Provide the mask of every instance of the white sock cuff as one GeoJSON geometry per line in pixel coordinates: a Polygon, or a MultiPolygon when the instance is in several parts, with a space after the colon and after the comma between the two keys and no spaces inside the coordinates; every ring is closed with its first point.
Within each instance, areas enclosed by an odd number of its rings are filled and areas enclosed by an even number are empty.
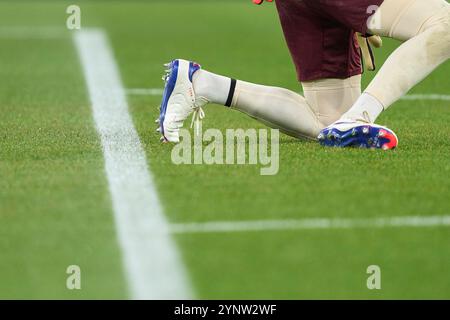
{"type": "Polygon", "coordinates": [[[358,120],[363,120],[368,121],[373,123],[384,110],[384,106],[377,98],[370,94],[365,91],[358,99],[353,106],[348,112],[343,115],[341,119],[358,120]]]}

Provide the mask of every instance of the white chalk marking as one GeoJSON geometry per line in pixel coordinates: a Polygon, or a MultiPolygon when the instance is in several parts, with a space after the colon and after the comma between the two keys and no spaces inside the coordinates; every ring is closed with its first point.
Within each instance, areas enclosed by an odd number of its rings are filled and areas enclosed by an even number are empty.
{"type": "Polygon", "coordinates": [[[0,39],[56,39],[66,37],[70,35],[68,30],[62,27],[50,26],[4,26],[0,28],[0,39]]]}
{"type": "Polygon", "coordinates": [[[148,169],[146,157],[128,110],[128,106],[118,70],[106,35],[101,30],[85,29],[74,33],[74,41],[78,52],[88,88],[96,126],[103,148],[106,173],[112,199],[118,238],[122,250],[125,269],[132,299],[186,299],[191,297],[191,292],[183,265],[174,242],[169,233],[169,225],[163,213],[151,175],[148,169]]]}
{"type": "Polygon", "coordinates": [[[378,228],[411,227],[450,227],[450,215],[443,215],[441,216],[403,216],[379,218],[314,218],[279,220],[230,221],[205,222],[201,223],[179,223],[170,225],[170,231],[175,234],[198,233],[220,233],[243,232],[286,230],[299,230],[306,229],[313,230],[336,229],[378,228]]]}
{"type": "Polygon", "coordinates": [[[130,95],[141,95],[158,96],[162,96],[164,91],[164,89],[162,88],[133,88],[129,89],[126,89],[126,93],[130,95]]]}
{"type": "Polygon", "coordinates": [[[411,100],[413,101],[418,100],[445,101],[450,101],[450,95],[436,94],[410,94],[412,95],[407,95],[401,98],[401,100],[411,100]]]}

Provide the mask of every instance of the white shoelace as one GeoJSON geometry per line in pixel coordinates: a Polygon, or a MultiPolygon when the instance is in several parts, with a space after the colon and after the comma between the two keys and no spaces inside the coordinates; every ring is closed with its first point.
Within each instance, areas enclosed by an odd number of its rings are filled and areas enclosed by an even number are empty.
{"type": "Polygon", "coordinates": [[[193,128],[195,122],[196,128],[196,132],[197,136],[200,135],[200,124],[202,120],[203,119],[205,118],[205,114],[201,106],[198,106],[194,108],[193,117],[192,115],[191,126],[189,127],[193,128]]]}

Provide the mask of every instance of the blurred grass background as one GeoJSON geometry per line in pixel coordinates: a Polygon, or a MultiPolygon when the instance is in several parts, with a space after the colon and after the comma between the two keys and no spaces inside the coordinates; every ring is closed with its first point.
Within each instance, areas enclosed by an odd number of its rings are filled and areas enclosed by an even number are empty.
{"type": "MultiPolygon", "coordinates": [[[[69,31],[64,31],[68,1],[1,1],[0,6],[0,28],[21,27],[60,27],[63,34],[60,38],[0,37],[0,95],[0,271],[0,298],[125,298],[127,294],[114,228],[100,145],[94,128],[85,84],[69,31]],[[78,292],[65,289],[65,267],[78,263],[83,271],[83,289],[78,292]]],[[[379,121],[397,131],[400,139],[399,149],[392,152],[324,149],[312,142],[301,141],[282,135],[280,149],[280,173],[275,176],[259,176],[259,166],[174,166],[170,159],[171,145],[160,145],[153,121],[157,116],[160,97],[129,96],[130,111],[146,151],[166,213],[172,222],[330,217],[365,217],[448,214],[450,205],[449,119],[448,101],[400,101],[383,114],[379,121]]],[[[226,234],[180,235],[176,237],[199,298],[450,298],[448,228],[398,228],[390,229],[290,231],[226,234]],[[366,289],[366,267],[371,264],[381,265],[383,279],[381,292],[366,289]]],[[[126,88],[162,88],[162,64],[177,57],[195,60],[208,70],[248,81],[300,90],[273,4],[256,7],[249,1],[78,1],[82,11],[82,27],[100,27],[108,33],[126,88]]],[[[207,107],[204,128],[264,128],[261,124],[237,112],[212,105],[207,107]]],[[[450,94],[448,78],[450,65],[446,63],[414,89],[413,93],[450,94]]],[[[398,42],[386,39],[384,48],[375,52],[380,63],[398,46],[398,42]]],[[[364,73],[364,86],[373,78],[373,73],[364,73]]]]}

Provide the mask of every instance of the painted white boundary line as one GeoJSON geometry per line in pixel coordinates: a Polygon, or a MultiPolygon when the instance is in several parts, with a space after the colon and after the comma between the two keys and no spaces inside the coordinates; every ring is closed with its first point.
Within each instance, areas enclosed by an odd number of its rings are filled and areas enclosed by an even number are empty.
{"type": "Polygon", "coordinates": [[[132,299],[187,299],[192,296],[185,271],[174,242],[170,237],[168,223],[165,218],[147,165],[145,154],[130,116],[126,99],[118,70],[106,36],[103,31],[94,29],[85,29],[74,34],[74,42],[78,52],[89,92],[95,123],[103,148],[106,172],[112,199],[118,238],[122,251],[126,274],[132,299]]]}
{"type": "Polygon", "coordinates": [[[133,88],[129,89],[126,89],[126,93],[129,95],[139,95],[158,96],[162,96],[164,91],[164,89],[162,88],[133,88]]]}
{"type": "Polygon", "coordinates": [[[185,223],[171,224],[170,231],[175,234],[198,233],[221,233],[246,232],[284,230],[297,230],[306,229],[313,230],[336,229],[378,228],[411,227],[450,227],[450,215],[443,215],[441,216],[403,216],[380,218],[369,218],[365,219],[351,218],[318,218],[291,220],[267,220],[245,221],[226,221],[195,223],[185,223]]]}
{"type": "Polygon", "coordinates": [[[407,95],[401,98],[401,100],[429,100],[446,101],[450,101],[450,95],[434,94],[410,94],[412,95],[407,95]]]}
{"type": "Polygon", "coordinates": [[[52,26],[2,26],[0,29],[0,39],[55,39],[62,38],[70,35],[69,30],[62,27],[52,26]]]}

